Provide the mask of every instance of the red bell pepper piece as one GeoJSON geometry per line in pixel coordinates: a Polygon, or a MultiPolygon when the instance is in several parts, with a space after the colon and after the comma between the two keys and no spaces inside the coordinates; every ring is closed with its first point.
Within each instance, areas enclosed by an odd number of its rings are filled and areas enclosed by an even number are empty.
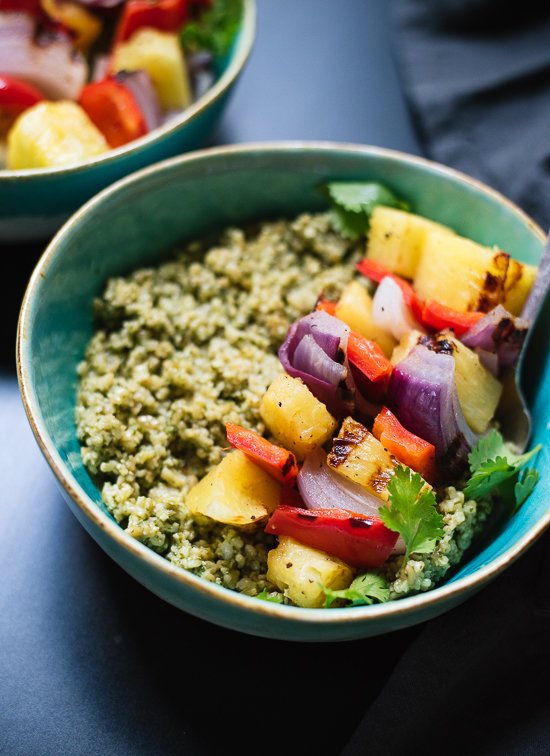
{"type": "Polygon", "coordinates": [[[114,148],[125,144],[147,133],[147,126],[143,115],[132,92],[125,86],[112,77],[101,81],[89,84],[83,87],[79,99],[79,103],[99,130],[103,133],[109,145],[114,148]]]}
{"type": "Polygon", "coordinates": [[[465,333],[482,318],[484,317],[484,313],[476,311],[472,312],[460,312],[444,305],[434,300],[429,300],[424,303],[422,313],[422,317],[424,324],[430,326],[438,331],[448,328],[453,330],[456,336],[459,337],[465,333]]]}
{"type": "Polygon", "coordinates": [[[254,431],[232,423],[226,423],[226,432],[228,441],[233,447],[241,450],[279,482],[289,486],[293,484],[299,471],[298,465],[294,453],[272,443],[254,431]]]}
{"type": "Polygon", "coordinates": [[[356,264],[356,269],[365,276],[378,283],[386,276],[391,277],[399,286],[403,292],[404,300],[407,305],[411,310],[416,320],[422,324],[423,303],[416,294],[410,283],[403,278],[394,274],[392,271],[381,263],[371,260],[368,258],[364,258],[356,264]]]}
{"type": "Polygon", "coordinates": [[[0,0],[0,12],[19,12],[28,13],[37,17],[42,15],[42,10],[40,0],[0,0]]]}
{"type": "Polygon", "coordinates": [[[44,99],[42,95],[34,86],[30,85],[25,82],[10,76],[0,74],[0,134],[7,133],[15,120],[20,113],[44,99]]]}
{"type": "Polygon", "coordinates": [[[189,11],[189,0],[129,0],[124,5],[115,36],[116,44],[124,41],[131,37],[140,27],[151,27],[164,32],[176,32],[181,28],[188,17],[189,11]]]}
{"type": "Polygon", "coordinates": [[[372,434],[382,443],[385,448],[401,462],[422,475],[424,479],[433,484],[436,478],[435,449],[434,445],[413,434],[403,427],[397,418],[387,407],[383,407],[374,420],[372,434]]]}
{"type": "Polygon", "coordinates": [[[332,316],[336,316],[336,310],[337,302],[328,299],[321,296],[317,301],[315,308],[315,310],[320,310],[325,312],[332,316]]]}
{"type": "Polygon", "coordinates": [[[347,356],[353,377],[361,392],[365,396],[375,402],[380,401],[385,394],[393,369],[393,365],[387,358],[378,344],[351,330],[348,337],[347,356]]]}
{"type": "Polygon", "coordinates": [[[367,516],[343,509],[305,509],[282,505],[275,510],[268,521],[265,529],[268,533],[291,537],[304,544],[320,550],[339,558],[349,565],[359,568],[374,568],[382,566],[392,552],[399,534],[388,529],[379,517],[367,516]]]}

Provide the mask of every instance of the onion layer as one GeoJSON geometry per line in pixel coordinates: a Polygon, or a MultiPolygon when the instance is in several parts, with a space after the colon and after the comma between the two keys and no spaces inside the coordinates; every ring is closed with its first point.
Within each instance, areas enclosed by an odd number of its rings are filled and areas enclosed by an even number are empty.
{"type": "Polygon", "coordinates": [[[25,81],[33,85],[46,97],[53,100],[62,99],[77,100],[81,89],[87,80],[88,68],[84,57],[74,49],[71,39],[62,32],[46,32],[35,36],[35,21],[30,15],[22,13],[0,13],[0,71],[5,74],[25,81]]]}
{"type": "Polygon", "coordinates": [[[405,301],[402,289],[391,277],[385,276],[378,285],[373,298],[372,307],[372,317],[374,324],[393,335],[398,341],[411,330],[418,330],[424,333],[423,327],[419,325],[405,301]]]}
{"type": "Polygon", "coordinates": [[[494,373],[495,367],[494,362],[488,362],[487,353],[496,355],[498,359],[498,373],[500,369],[513,366],[516,362],[526,337],[529,324],[527,320],[512,316],[502,305],[498,305],[481,319],[461,337],[461,341],[470,348],[476,351],[484,364],[494,373]]]}
{"type": "Polygon", "coordinates": [[[437,353],[419,344],[401,361],[394,367],[388,390],[388,404],[404,427],[434,445],[438,459],[445,458],[445,463],[452,470],[455,463],[459,468],[464,462],[468,452],[477,443],[478,437],[470,429],[464,417],[456,391],[454,358],[449,354],[437,353]]]}

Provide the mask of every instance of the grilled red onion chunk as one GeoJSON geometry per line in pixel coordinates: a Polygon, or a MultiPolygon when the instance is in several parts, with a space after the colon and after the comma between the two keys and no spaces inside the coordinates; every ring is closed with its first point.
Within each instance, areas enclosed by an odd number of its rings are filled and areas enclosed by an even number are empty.
{"type": "Polygon", "coordinates": [[[388,402],[401,423],[410,431],[434,445],[438,457],[449,456],[448,462],[464,460],[468,452],[477,442],[478,438],[471,430],[464,417],[456,390],[454,357],[449,354],[435,352],[419,344],[401,361],[395,367],[392,373],[388,390],[388,402]]]}
{"type": "Polygon", "coordinates": [[[348,371],[343,364],[349,331],[348,326],[338,319],[322,311],[315,311],[294,322],[289,329],[286,337],[278,352],[279,358],[285,371],[290,375],[301,379],[318,399],[324,403],[332,414],[340,417],[350,413],[354,407],[345,384],[348,371]]]}
{"type": "Polygon", "coordinates": [[[88,70],[84,57],[74,49],[71,39],[65,34],[60,32],[35,35],[36,28],[34,19],[27,13],[0,13],[0,70],[3,74],[20,79],[33,85],[46,97],[53,100],[62,99],[76,100],[87,78],[88,70]]]}
{"type": "Polygon", "coordinates": [[[516,363],[527,334],[529,321],[512,316],[502,305],[498,305],[482,318],[461,337],[461,341],[467,346],[477,352],[483,364],[495,374],[502,368],[511,367],[516,363]],[[495,373],[495,362],[488,359],[487,354],[493,354],[497,356],[497,363],[498,367],[495,373]]]}
{"type": "Polygon", "coordinates": [[[142,70],[129,72],[123,71],[116,74],[115,78],[127,87],[132,93],[140,110],[144,117],[148,131],[158,127],[163,121],[163,117],[158,97],[150,76],[146,71],[142,70]]]}

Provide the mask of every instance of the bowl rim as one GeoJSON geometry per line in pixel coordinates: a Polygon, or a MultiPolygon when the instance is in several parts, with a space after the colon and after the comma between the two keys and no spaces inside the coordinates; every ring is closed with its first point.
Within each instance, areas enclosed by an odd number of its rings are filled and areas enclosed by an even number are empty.
{"type": "Polygon", "coordinates": [[[0,168],[0,181],[37,181],[65,175],[72,176],[96,167],[107,165],[121,157],[127,157],[139,152],[142,148],[154,146],[165,138],[178,131],[184,126],[198,119],[227,92],[241,74],[251,54],[255,42],[257,27],[257,11],[256,0],[243,0],[243,17],[235,48],[227,67],[219,78],[207,91],[175,117],[141,137],[119,147],[110,149],[102,154],[71,165],[43,168],[12,169],[0,168]]]}
{"type": "MultiPolygon", "coordinates": [[[[409,616],[438,605],[445,611],[445,605],[457,603],[483,587],[521,556],[543,533],[550,525],[550,507],[516,542],[471,574],[421,593],[385,603],[366,606],[311,609],[259,600],[208,581],[172,563],[129,535],[84,492],[59,454],[47,430],[31,380],[31,357],[27,335],[32,324],[34,300],[59,246],[85,216],[127,186],[175,166],[227,155],[245,155],[261,152],[286,154],[307,152],[325,154],[333,152],[388,158],[418,166],[467,185],[504,205],[530,228],[543,243],[545,236],[541,227],[525,212],[500,192],[460,171],[430,159],[390,148],[336,141],[283,140],[210,147],[169,158],[136,171],[118,180],[87,201],[56,233],[40,257],[29,280],[21,305],[16,336],[16,364],[19,387],[28,421],[41,451],[61,486],[84,517],[108,536],[128,554],[146,562],[148,567],[163,574],[165,578],[183,585],[191,593],[202,593],[229,606],[235,611],[246,612],[279,622],[301,623],[305,625],[362,626],[371,621],[395,618],[408,625],[423,621],[422,619],[406,622],[409,616]]],[[[184,598],[179,607],[192,614],[184,598]]]]}

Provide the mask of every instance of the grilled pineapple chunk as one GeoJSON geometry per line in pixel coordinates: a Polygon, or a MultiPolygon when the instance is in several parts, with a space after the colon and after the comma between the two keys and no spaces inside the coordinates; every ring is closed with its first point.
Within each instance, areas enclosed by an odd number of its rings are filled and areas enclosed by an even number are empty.
{"type": "Polygon", "coordinates": [[[82,161],[97,156],[109,150],[109,146],[101,133],[78,104],[71,101],[60,101],[52,102],[42,101],[23,112],[17,119],[8,134],[7,147],[7,166],[11,169],[42,168],[61,166],[82,161]]]}
{"type": "Polygon", "coordinates": [[[284,448],[294,452],[299,459],[303,459],[305,455],[331,438],[337,427],[337,423],[324,404],[316,398],[302,380],[283,373],[272,382],[262,400],[260,407],[260,413],[270,432],[274,435],[284,448]]]}
{"type": "Polygon", "coordinates": [[[141,27],[128,40],[116,46],[113,57],[112,71],[117,72],[123,70],[130,71],[145,70],[150,76],[162,108],[166,111],[185,108],[190,104],[192,99],[190,81],[184,56],[177,35],[160,31],[149,27],[141,27]]]}
{"type": "Polygon", "coordinates": [[[520,315],[525,302],[537,275],[537,267],[511,259],[510,259],[504,287],[504,297],[503,306],[514,316],[520,315]]]}
{"type": "Polygon", "coordinates": [[[353,330],[374,341],[379,345],[387,357],[390,356],[397,342],[391,334],[373,323],[372,316],[372,298],[364,286],[357,281],[351,281],[344,289],[336,306],[335,315],[353,330]]]}
{"type": "Polygon", "coordinates": [[[443,233],[454,234],[453,230],[448,227],[418,215],[398,209],[379,205],[373,211],[370,221],[366,253],[368,258],[383,264],[396,274],[408,278],[414,278],[427,232],[435,230],[443,233]]]}
{"type": "Polygon", "coordinates": [[[460,311],[469,311],[480,310],[486,312],[504,300],[505,282],[510,258],[507,253],[481,245],[465,237],[437,232],[431,232],[426,235],[422,252],[412,286],[421,300],[434,299],[443,304],[460,311]]]}
{"type": "Polygon", "coordinates": [[[392,352],[390,360],[392,364],[396,364],[405,358],[416,345],[417,345],[424,334],[416,329],[412,329],[403,335],[403,336],[392,352]]]}
{"type": "Polygon", "coordinates": [[[287,536],[280,536],[278,547],[269,551],[267,558],[267,579],[283,592],[285,596],[299,606],[315,608],[323,606],[325,595],[319,583],[333,590],[348,588],[354,577],[353,569],[337,558],[318,550],[302,544],[287,536]]]}
{"type": "Polygon", "coordinates": [[[334,439],[332,448],[327,458],[327,463],[331,468],[350,480],[363,486],[373,494],[385,500],[389,498],[387,486],[392,476],[396,463],[380,442],[366,427],[351,417],[347,417],[343,422],[338,436],[334,439]]]}
{"type": "Polygon", "coordinates": [[[267,519],[280,502],[280,485],[266,472],[253,462],[241,450],[233,450],[188,492],[185,502],[186,507],[194,514],[201,514],[219,522],[245,529],[252,529],[259,523],[267,519]]]}
{"type": "Polygon", "coordinates": [[[486,431],[499,403],[502,392],[502,385],[481,363],[477,354],[458,340],[451,331],[442,331],[438,338],[447,340],[452,346],[455,369],[455,379],[458,397],[464,416],[469,426],[475,433],[482,434],[486,431]]]}

